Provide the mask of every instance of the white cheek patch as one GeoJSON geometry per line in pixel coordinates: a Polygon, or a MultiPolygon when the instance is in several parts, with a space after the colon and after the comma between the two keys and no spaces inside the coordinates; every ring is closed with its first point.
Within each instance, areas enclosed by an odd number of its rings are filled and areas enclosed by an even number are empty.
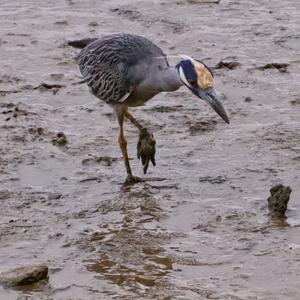
{"type": "Polygon", "coordinates": [[[186,78],[182,68],[180,65],[179,70],[179,75],[182,81],[189,87],[191,87],[191,86],[186,78]]]}

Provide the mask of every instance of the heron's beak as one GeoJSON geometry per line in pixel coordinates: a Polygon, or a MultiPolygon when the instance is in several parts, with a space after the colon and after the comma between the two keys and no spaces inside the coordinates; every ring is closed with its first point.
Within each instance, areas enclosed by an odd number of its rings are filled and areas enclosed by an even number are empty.
{"type": "Polygon", "coordinates": [[[217,96],[216,94],[212,88],[201,89],[197,88],[193,88],[192,90],[194,94],[203,100],[209,103],[210,105],[221,118],[228,124],[230,123],[229,119],[223,106],[219,100],[218,101],[217,96]]]}

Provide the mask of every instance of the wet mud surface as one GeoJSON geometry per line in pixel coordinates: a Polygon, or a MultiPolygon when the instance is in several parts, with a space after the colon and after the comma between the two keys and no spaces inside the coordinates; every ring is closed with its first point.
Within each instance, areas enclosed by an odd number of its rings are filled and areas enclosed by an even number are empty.
{"type": "MultiPolygon", "coordinates": [[[[244,1],[224,0],[217,4],[201,4],[196,1],[100,1],[59,0],[55,1],[2,1],[0,12],[0,206],[0,264],[2,272],[26,265],[46,264],[49,268],[49,281],[22,288],[0,288],[0,299],[237,299],[241,300],[264,299],[298,299],[300,295],[300,107],[299,4],[297,0],[279,1],[244,1]],[[117,142],[118,134],[117,120],[109,107],[93,98],[81,80],[78,69],[73,59],[78,51],[66,45],[68,41],[123,31],[146,35],[171,55],[182,53],[201,59],[214,69],[217,91],[229,114],[231,125],[224,124],[207,105],[196,99],[185,89],[157,96],[145,106],[131,110],[132,114],[153,132],[156,140],[156,167],[149,166],[146,178],[161,177],[167,180],[140,183],[132,187],[123,187],[125,172],[117,142]],[[293,190],[285,218],[276,218],[269,213],[267,200],[270,188],[278,184],[289,185],[293,190]]],[[[126,130],[132,167],[136,176],[143,176],[143,169],[135,154],[139,134],[128,122],[126,130]]]]}

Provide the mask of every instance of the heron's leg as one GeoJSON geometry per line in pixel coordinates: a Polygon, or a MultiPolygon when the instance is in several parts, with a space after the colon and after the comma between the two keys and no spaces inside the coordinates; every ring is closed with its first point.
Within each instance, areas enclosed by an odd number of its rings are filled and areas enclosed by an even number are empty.
{"type": "Polygon", "coordinates": [[[126,167],[127,175],[128,177],[132,177],[132,173],[131,168],[129,162],[128,154],[127,149],[127,142],[124,135],[124,114],[120,115],[122,116],[118,116],[119,125],[120,127],[120,131],[118,140],[123,157],[125,166],[126,167]]]}
{"type": "Polygon", "coordinates": [[[139,140],[137,146],[137,155],[139,159],[141,158],[144,174],[146,174],[149,164],[150,159],[151,161],[154,166],[156,165],[155,158],[155,153],[156,151],[155,146],[156,142],[154,138],[152,133],[151,133],[145,128],[127,111],[126,110],[125,115],[137,128],[138,128],[140,133],[139,136],[139,140]]]}
{"type": "Polygon", "coordinates": [[[139,130],[142,130],[144,127],[130,114],[127,110],[125,113],[126,118],[130,120],[139,130]]]}
{"type": "Polygon", "coordinates": [[[122,154],[127,173],[127,178],[125,182],[125,184],[132,184],[143,181],[139,178],[132,175],[132,173],[129,161],[127,149],[127,142],[124,135],[124,117],[126,110],[127,109],[116,109],[120,130],[120,131],[118,140],[122,154]]]}

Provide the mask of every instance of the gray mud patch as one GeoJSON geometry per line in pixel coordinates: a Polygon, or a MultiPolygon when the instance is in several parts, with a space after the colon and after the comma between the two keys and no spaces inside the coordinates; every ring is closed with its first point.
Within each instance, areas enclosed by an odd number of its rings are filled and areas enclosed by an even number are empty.
{"type": "MultiPolygon", "coordinates": [[[[61,1],[52,2],[16,1],[2,0],[0,14],[1,50],[0,100],[0,271],[13,269],[20,266],[46,264],[49,268],[49,281],[20,289],[0,288],[0,298],[5,300],[26,299],[185,299],[294,300],[299,298],[300,258],[299,180],[300,176],[299,69],[299,12],[297,0],[280,1],[240,2],[228,0],[206,3],[202,1],[103,1],[100,6],[91,1],[61,1]],[[131,187],[124,186],[125,172],[118,145],[118,126],[116,118],[110,108],[92,97],[83,83],[74,59],[79,50],[68,46],[67,42],[122,31],[145,35],[159,45],[169,55],[187,54],[206,63],[214,70],[216,91],[230,117],[231,125],[226,125],[206,104],[184,88],[173,93],[162,93],[141,108],[132,109],[131,113],[154,134],[156,142],[156,167],[150,166],[146,178],[153,179],[131,187]],[[273,217],[268,210],[267,198],[270,188],[279,184],[290,186],[293,190],[284,218],[273,217]],[[166,178],[162,182],[154,178],[166,178]]],[[[143,168],[137,156],[138,131],[127,122],[125,126],[131,164],[135,175],[143,177],[143,168]]],[[[177,59],[169,57],[172,65],[177,59]]]]}

